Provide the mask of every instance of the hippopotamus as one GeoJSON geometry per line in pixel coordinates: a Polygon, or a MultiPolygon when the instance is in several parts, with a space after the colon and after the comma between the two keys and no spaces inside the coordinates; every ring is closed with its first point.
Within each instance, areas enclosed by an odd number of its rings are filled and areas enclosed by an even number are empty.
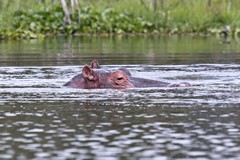
{"type": "Polygon", "coordinates": [[[100,66],[98,62],[99,61],[93,60],[90,65],[85,65],[82,69],[82,73],[79,74],[75,76],[68,82],[63,85],[66,86],[74,88],[93,89],[108,88],[119,89],[136,88],[157,87],[186,87],[190,86],[190,83],[186,82],[179,83],[175,84],[171,84],[171,83],[148,79],[135,77],[133,76],[132,75],[128,69],[122,67],[118,69],[114,70],[111,70],[100,66]]]}

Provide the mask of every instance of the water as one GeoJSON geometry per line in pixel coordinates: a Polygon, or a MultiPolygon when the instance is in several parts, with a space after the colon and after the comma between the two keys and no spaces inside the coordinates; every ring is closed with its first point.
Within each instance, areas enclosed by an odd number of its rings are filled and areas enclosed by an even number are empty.
{"type": "Polygon", "coordinates": [[[0,42],[0,148],[0,159],[112,159],[185,159],[240,159],[240,153],[240,72],[239,57],[240,49],[235,40],[230,44],[222,44],[221,39],[211,38],[181,37],[123,37],[113,38],[85,37],[66,38],[26,41],[4,41],[0,42]],[[118,90],[112,89],[100,89],[92,90],[68,88],[61,86],[79,72],[84,64],[88,63],[94,59],[98,59],[100,63],[109,68],[127,67],[134,76],[155,79],[173,83],[185,81],[190,82],[193,86],[186,88],[154,88],[118,90]]]}

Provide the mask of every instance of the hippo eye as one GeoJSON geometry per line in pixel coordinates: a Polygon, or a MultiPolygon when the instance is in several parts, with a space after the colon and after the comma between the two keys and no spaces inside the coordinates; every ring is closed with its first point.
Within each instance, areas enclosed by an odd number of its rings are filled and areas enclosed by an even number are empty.
{"type": "Polygon", "coordinates": [[[124,78],[122,77],[117,77],[115,81],[115,84],[119,85],[123,83],[124,78]]]}
{"type": "Polygon", "coordinates": [[[117,80],[119,80],[119,81],[124,79],[122,78],[124,77],[118,77],[117,80]]]}

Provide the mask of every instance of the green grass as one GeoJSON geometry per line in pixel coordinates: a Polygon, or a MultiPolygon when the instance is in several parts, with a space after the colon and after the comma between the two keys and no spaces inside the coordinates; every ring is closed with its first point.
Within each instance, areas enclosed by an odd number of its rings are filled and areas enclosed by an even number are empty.
{"type": "MultiPolygon", "coordinates": [[[[82,11],[81,17],[84,27],[74,22],[73,26],[67,27],[61,25],[60,19],[56,22],[45,20],[49,24],[45,26],[44,22],[40,23],[34,22],[35,18],[30,15],[38,16],[40,11],[49,11],[49,14],[54,14],[57,7],[61,7],[60,0],[29,0],[25,1],[21,0],[0,0],[0,30],[11,30],[11,31],[19,29],[28,30],[34,33],[42,33],[44,34],[54,32],[54,34],[62,33],[60,34],[85,33],[129,33],[148,33],[155,32],[167,34],[186,33],[195,33],[200,34],[217,33],[227,25],[231,26],[235,32],[234,34],[237,34],[240,27],[240,23],[239,0],[161,0],[157,0],[158,4],[155,11],[150,3],[150,0],[79,0],[80,7],[82,11]],[[22,19],[18,17],[21,23],[22,24],[16,25],[17,21],[14,15],[18,10],[30,13],[22,19]],[[92,8],[91,12],[87,13],[83,13],[84,7],[86,10],[86,6],[91,6],[92,8]],[[30,27],[28,23],[32,23],[31,25],[37,25],[38,29],[37,31],[30,27]],[[109,8],[112,8],[113,12],[109,14],[109,8]],[[207,5],[209,1],[211,1],[211,5],[207,5]],[[103,16],[107,13],[108,17],[103,16]],[[55,26],[50,23],[56,23],[55,26]],[[55,29],[51,29],[52,25],[55,29]],[[229,5],[231,1],[231,7],[229,5]]],[[[77,13],[71,18],[76,19],[77,13]]]]}
{"type": "Polygon", "coordinates": [[[57,5],[58,6],[60,5],[60,1],[56,0],[45,0],[45,3],[41,3],[41,1],[39,0],[0,0],[0,29],[12,28],[11,27],[14,22],[14,18],[13,16],[15,12],[21,10],[28,11],[33,10],[38,11],[44,8],[49,8],[53,7],[57,5]]]}
{"type": "Polygon", "coordinates": [[[88,1],[84,0],[86,1],[82,1],[82,5],[91,5],[95,6],[97,10],[101,12],[107,8],[114,8],[118,12],[127,12],[135,15],[136,16],[140,16],[150,21],[154,21],[157,23],[162,23],[167,13],[169,17],[169,21],[172,21],[176,23],[184,19],[184,20],[194,24],[196,21],[201,22],[205,22],[206,20],[210,21],[217,16],[223,17],[223,18],[229,15],[231,19],[230,22],[232,22],[233,18],[240,15],[238,6],[239,0],[232,0],[232,4],[230,10],[228,10],[228,0],[212,0],[211,6],[208,6],[208,0],[193,0],[195,1],[189,0],[158,0],[158,6],[155,12],[149,4],[150,0],[142,0],[146,6],[143,5],[140,0],[96,0],[88,1]],[[160,1],[164,1],[164,5],[160,5],[160,1]]]}

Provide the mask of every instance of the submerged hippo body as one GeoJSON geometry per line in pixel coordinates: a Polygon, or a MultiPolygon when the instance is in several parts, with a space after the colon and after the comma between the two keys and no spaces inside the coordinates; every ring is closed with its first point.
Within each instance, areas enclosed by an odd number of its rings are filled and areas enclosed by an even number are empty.
{"type": "Polygon", "coordinates": [[[109,70],[105,68],[100,67],[100,66],[97,61],[93,61],[90,66],[86,65],[82,68],[82,73],[77,75],[64,85],[65,86],[67,86],[75,88],[94,89],[99,88],[114,88],[119,89],[132,88],[136,88],[157,87],[185,87],[190,86],[190,84],[186,82],[181,83],[177,84],[173,84],[165,82],[160,81],[141,78],[133,77],[128,69],[124,68],[121,68],[117,70],[109,70]]]}

